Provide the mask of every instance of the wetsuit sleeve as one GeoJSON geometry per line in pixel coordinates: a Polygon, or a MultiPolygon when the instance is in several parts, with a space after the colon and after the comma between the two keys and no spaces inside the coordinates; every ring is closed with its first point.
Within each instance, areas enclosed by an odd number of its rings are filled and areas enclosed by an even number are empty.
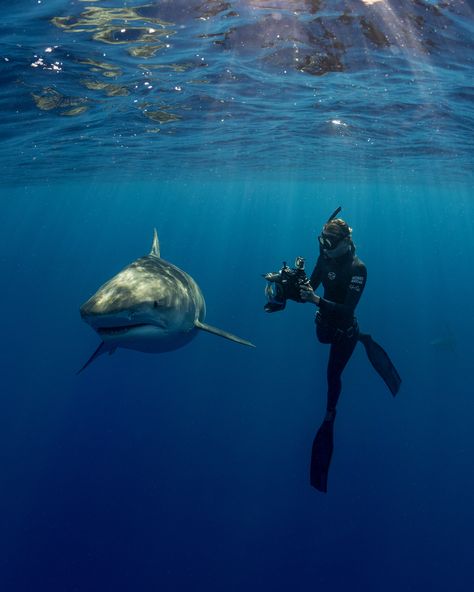
{"type": "Polygon", "coordinates": [[[314,269],[310,277],[310,284],[314,292],[317,289],[321,283],[322,279],[322,272],[320,262],[320,258],[318,258],[314,269]]]}
{"type": "Polygon", "coordinates": [[[332,302],[323,298],[320,298],[319,307],[323,312],[334,313],[343,316],[352,316],[365,287],[367,275],[367,271],[365,265],[361,264],[353,267],[351,279],[347,290],[345,299],[343,304],[332,302]]]}

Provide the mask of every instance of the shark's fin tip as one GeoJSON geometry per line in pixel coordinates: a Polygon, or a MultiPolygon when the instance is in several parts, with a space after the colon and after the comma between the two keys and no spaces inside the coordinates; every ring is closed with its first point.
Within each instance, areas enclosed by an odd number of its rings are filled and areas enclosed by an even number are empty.
{"type": "MultiPolygon", "coordinates": [[[[94,352],[86,362],[76,373],[76,375],[80,374],[81,373],[98,357],[107,351],[107,348],[104,342],[101,342],[97,349],[94,352]]],[[[115,347],[114,349],[109,353],[113,353],[114,350],[115,352],[115,347]]]]}
{"type": "Polygon", "coordinates": [[[219,336],[223,337],[227,339],[246,346],[255,348],[255,345],[249,341],[241,338],[233,334],[218,328],[212,326],[202,322],[196,319],[195,324],[196,328],[200,329],[219,336]]]}
{"type": "Polygon", "coordinates": [[[158,257],[160,257],[160,245],[157,230],[158,229],[154,228],[153,239],[152,247],[151,250],[150,255],[158,257]]]}

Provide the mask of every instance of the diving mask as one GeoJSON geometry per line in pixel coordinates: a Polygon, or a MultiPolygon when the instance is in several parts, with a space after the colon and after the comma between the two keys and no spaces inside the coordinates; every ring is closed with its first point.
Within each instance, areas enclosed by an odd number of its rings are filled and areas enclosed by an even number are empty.
{"type": "MultiPolygon", "coordinates": [[[[351,244],[350,240],[340,240],[338,244],[337,244],[331,249],[322,249],[325,256],[331,259],[336,259],[344,255],[349,252],[351,248],[351,244]]],[[[345,239],[349,237],[343,237],[345,239]]]]}
{"type": "Polygon", "coordinates": [[[347,237],[340,234],[336,235],[323,232],[318,238],[319,243],[323,249],[329,251],[335,249],[339,245],[341,241],[347,237]]]}

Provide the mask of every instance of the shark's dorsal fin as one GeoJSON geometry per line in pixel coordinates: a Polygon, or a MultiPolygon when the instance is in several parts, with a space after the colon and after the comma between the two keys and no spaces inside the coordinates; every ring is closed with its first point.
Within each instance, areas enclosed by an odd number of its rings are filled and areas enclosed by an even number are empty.
{"type": "Polygon", "coordinates": [[[152,246],[151,250],[150,255],[155,256],[159,258],[160,256],[160,245],[156,228],[154,230],[154,234],[152,246]]]}
{"type": "Polygon", "coordinates": [[[197,328],[204,331],[220,336],[235,342],[251,347],[255,347],[256,346],[249,341],[236,336],[228,332],[209,325],[196,320],[194,323],[197,328]]]}

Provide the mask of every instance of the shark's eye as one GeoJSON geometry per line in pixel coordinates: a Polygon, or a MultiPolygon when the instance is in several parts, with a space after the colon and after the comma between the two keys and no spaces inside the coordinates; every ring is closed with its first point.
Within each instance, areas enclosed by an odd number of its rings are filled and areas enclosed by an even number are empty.
{"type": "Polygon", "coordinates": [[[158,308],[158,303],[155,299],[154,304],[154,308],[158,308]]]}

